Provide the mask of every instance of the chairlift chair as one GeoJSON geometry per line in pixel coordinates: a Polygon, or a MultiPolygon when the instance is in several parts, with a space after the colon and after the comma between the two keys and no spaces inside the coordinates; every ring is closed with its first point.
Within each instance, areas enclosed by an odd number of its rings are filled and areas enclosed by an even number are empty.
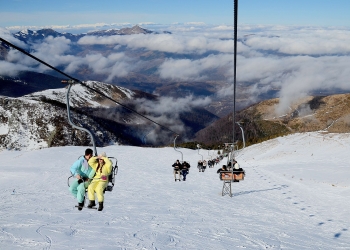
{"type": "MultiPolygon", "coordinates": [[[[85,128],[76,125],[72,122],[70,112],[69,92],[70,92],[72,86],[75,82],[73,80],[69,80],[67,81],[65,80],[61,82],[64,83],[68,83],[69,85],[67,89],[66,95],[67,109],[67,114],[69,123],[75,128],[86,132],[90,135],[94,150],[93,150],[96,157],[97,155],[97,151],[95,141],[95,139],[92,133],[92,132],[85,128]]],[[[111,173],[108,177],[108,184],[104,191],[112,191],[115,183],[115,176],[117,175],[118,169],[118,162],[116,158],[114,157],[108,157],[112,162],[112,169],[111,173]]],[[[72,177],[73,177],[72,172],[71,174],[67,180],[68,187],[70,186],[70,182],[72,177]]],[[[85,198],[86,196],[86,191],[85,193],[85,198]]]]}
{"type": "MultiPolygon", "coordinates": [[[[234,67],[233,86],[233,119],[232,117],[233,125],[233,138],[231,146],[231,151],[228,157],[228,163],[231,162],[231,169],[228,171],[224,171],[220,172],[220,178],[223,182],[222,194],[223,196],[227,194],[232,197],[232,190],[231,186],[232,182],[239,182],[240,180],[244,180],[244,176],[245,174],[244,170],[240,169],[238,170],[234,169],[233,158],[234,160],[235,154],[234,156],[235,148],[233,147],[237,146],[235,143],[235,124],[238,124],[242,132],[243,142],[243,147],[245,147],[245,143],[243,129],[239,123],[235,121],[235,115],[236,109],[235,111],[236,99],[236,76],[237,60],[236,62],[237,54],[237,30],[238,8],[238,0],[234,0],[234,40],[233,38],[234,44],[234,64],[233,62],[234,67]]],[[[226,165],[229,166],[229,164],[226,165]]]]}
{"type": "MultiPolygon", "coordinates": [[[[114,157],[108,157],[112,162],[112,170],[109,176],[108,177],[108,184],[104,191],[112,191],[115,183],[115,176],[117,175],[118,171],[118,162],[116,158],[114,157]]],[[[71,183],[73,177],[74,177],[72,174],[68,177],[67,182],[68,187],[70,187],[70,183],[71,183]]]]}
{"type": "Polygon", "coordinates": [[[201,160],[198,161],[197,167],[199,171],[200,172],[204,172],[205,170],[205,168],[203,166],[203,155],[200,154],[199,152],[200,148],[201,148],[199,144],[197,144],[198,151],[198,155],[199,155],[201,156],[201,160]]]}
{"type": "Polygon", "coordinates": [[[114,157],[108,157],[112,162],[112,170],[109,176],[108,177],[108,184],[106,188],[105,187],[105,191],[112,191],[115,183],[115,176],[117,175],[118,171],[118,160],[114,157]]]}
{"type": "MultiPolygon", "coordinates": [[[[176,140],[179,135],[175,135],[174,142],[174,150],[180,153],[181,155],[181,159],[180,163],[183,164],[183,153],[179,150],[176,148],[176,140]]],[[[175,175],[175,183],[177,180],[181,181],[181,176],[182,174],[180,170],[179,170],[174,173],[175,175]]]]}

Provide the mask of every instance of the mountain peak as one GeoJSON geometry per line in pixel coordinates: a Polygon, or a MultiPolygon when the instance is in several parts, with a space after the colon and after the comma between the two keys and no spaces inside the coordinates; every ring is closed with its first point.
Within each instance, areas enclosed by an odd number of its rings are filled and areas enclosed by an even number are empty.
{"type": "Polygon", "coordinates": [[[154,32],[149,30],[139,27],[141,26],[136,25],[131,28],[124,28],[119,30],[119,33],[123,35],[138,34],[149,34],[154,32]]]}

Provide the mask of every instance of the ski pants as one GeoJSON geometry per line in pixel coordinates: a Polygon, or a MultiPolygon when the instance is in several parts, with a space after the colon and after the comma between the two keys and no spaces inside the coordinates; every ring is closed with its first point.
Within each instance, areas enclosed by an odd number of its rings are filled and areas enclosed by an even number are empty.
{"type": "Polygon", "coordinates": [[[174,173],[174,177],[175,179],[180,179],[181,175],[180,177],[181,173],[180,170],[174,170],[173,173],[174,173]],[[176,175],[178,175],[178,178],[177,177],[176,175]]]}
{"type": "Polygon", "coordinates": [[[78,184],[78,179],[75,179],[72,183],[69,188],[70,192],[72,193],[75,198],[77,198],[78,203],[83,203],[85,195],[85,191],[89,184],[89,182],[84,182],[80,184],[78,184]]]}
{"type": "Polygon", "coordinates": [[[186,175],[188,174],[188,170],[187,169],[185,170],[186,169],[182,170],[183,180],[186,180],[186,175]]]}
{"type": "Polygon", "coordinates": [[[88,197],[90,201],[95,200],[95,196],[94,193],[96,193],[97,198],[98,202],[103,202],[104,200],[104,190],[108,184],[108,182],[107,181],[103,181],[97,180],[99,181],[95,181],[91,182],[91,183],[88,188],[88,197]]]}

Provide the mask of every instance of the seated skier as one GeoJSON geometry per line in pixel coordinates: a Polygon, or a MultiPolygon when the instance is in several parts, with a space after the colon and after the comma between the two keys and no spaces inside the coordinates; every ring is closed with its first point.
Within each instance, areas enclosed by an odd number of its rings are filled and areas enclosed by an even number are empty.
{"type": "Polygon", "coordinates": [[[226,165],[222,165],[222,167],[217,170],[217,172],[219,175],[220,180],[222,180],[222,173],[225,172],[230,172],[227,168],[227,166],[226,165]]]}
{"type": "Polygon", "coordinates": [[[198,162],[197,168],[199,169],[199,172],[202,172],[203,168],[203,163],[200,159],[198,162]]]}
{"type": "MultiPolygon", "coordinates": [[[[243,170],[235,159],[233,159],[233,167],[232,171],[235,175],[239,175],[239,174],[243,173],[243,177],[245,175],[245,171],[243,170]]],[[[239,182],[239,180],[235,179],[234,182],[239,182]]]]}
{"type": "Polygon", "coordinates": [[[181,170],[180,172],[182,164],[178,161],[180,160],[176,160],[176,162],[171,166],[175,169],[173,170],[175,181],[179,180],[180,181],[181,181],[180,177],[181,173],[181,170]],[[177,177],[178,175],[178,179],[177,177]]]}
{"type": "Polygon", "coordinates": [[[216,173],[220,173],[224,171],[227,171],[227,169],[226,165],[224,165],[216,171],[218,172],[216,173]]]}
{"type": "Polygon", "coordinates": [[[233,160],[233,172],[244,172],[244,171],[240,166],[236,160],[233,160]]]}
{"type": "Polygon", "coordinates": [[[207,164],[210,169],[212,164],[211,160],[210,161],[209,159],[207,164]]]}
{"type": "Polygon", "coordinates": [[[202,171],[203,173],[206,169],[207,165],[207,161],[205,159],[203,162],[202,169],[203,167],[202,171]]]}
{"type": "Polygon", "coordinates": [[[185,161],[184,161],[181,167],[182,177],[183,175],[183,181],[186,181],[186,177],[189,172],[190,166],[190,164],[185,161]]]}
{"type": "Polygon", "coordinates": [[[88,188],[88,197],[90,202],[87,208],[91,208],[95,206],[95,194],[96,192],[97,199],[99,204],[98,211],[102,211],[103,209],[104,197],[104,191],[108,184],[108,177],[111,173],[112,169],[112,162],[107,158],[106,153],[102,153],[97,157],[92,157],[90,158],[89,163],[94,170],[95,171],[95,175],[92,180],[91,183],[88,188]]]}
{"type": "Polygon", "coordinates": [[[85,150],[85,155],[80,157],[77,161],[74,162],[70,169],[70,170],[72,174],[76,178],[70,186],[69,189],[73,196],[77,198],[78,202],[78,210],[82,210],[84,205],[85,193],[86,188],[87,188],[91,181],[95,173],[91,167],[88,163],[88,160],[92,157],[93,153],[92,149],[89,148],[85,150]]]}

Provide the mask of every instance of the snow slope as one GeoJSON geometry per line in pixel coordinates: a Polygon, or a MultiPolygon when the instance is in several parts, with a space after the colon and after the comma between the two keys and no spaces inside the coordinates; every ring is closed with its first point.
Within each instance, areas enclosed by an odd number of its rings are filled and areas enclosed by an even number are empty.
{"type": "MultiPolygon", "coordinates": [[[[238,183],[232,183],[233,197],[221,195],[222,183],[215,172],[220,166],[208,169],[202,174],[196,168],[196,163],[201,157],[196,150],[183,149],[184,160],[190,161],[192,167],[186,182],[174,182],[171,164],[182,156],[172,148],[144,148],[125,146],[112,146],[97,149],[100,152],[105,151],[108,156],[118,157],[119,168],[114,191],[105,194],[105,209],[101,212],[85,209],[79,211],[73,206],[77,203],[68,191],[67,182],[70,166],[84,151],[86,147],[69,147],[51,148],[33,151],[0,151],[0,198],[2,202],[0,212],[0,249],[350,249],[350,217],[348,211],[350,207],[350,179],[349,156],[350,134],[332,134],[306,133],[282,137],[246,148],[237,157],[238,162],[246,171],[246,179],[238,183]]],[[[202,155],[207,156],[209,152],[201,150],[202,155]]]]}

